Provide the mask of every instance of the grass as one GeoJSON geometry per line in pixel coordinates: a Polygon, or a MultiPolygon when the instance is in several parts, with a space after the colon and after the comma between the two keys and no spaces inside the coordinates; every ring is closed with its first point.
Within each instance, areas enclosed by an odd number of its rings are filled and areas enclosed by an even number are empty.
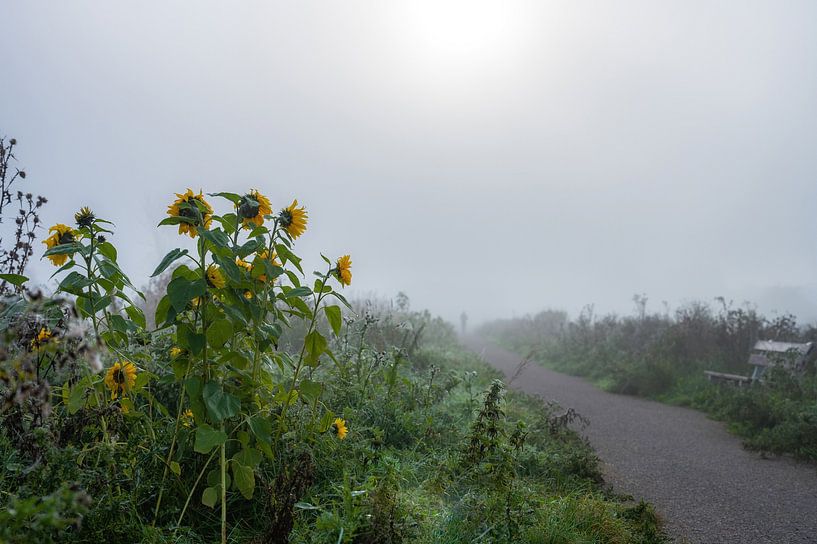
{"type": "MultiPolygon", "coordinates": [[[[411,542],[428,543],[499,542],[598,543],[662,543],[656,516],[648,505],[633,505],[604,492],[597,460],[589,445],[564,425],[554,425],[554,409],[537,399],[503,389],[497,372],[457,345],[451,327],[418,312],[392,312],[373,315],[370,307],[359,310],[364,317],[350,323],[345,336],[335,341],[335,354],[367,377],[365,386],[356,377],[345,379],[337,366],[322,366],[311,377],[326,384],[321,402],[345,406],[342,415],[351,429],[345,441],[326,433],[309,443],[292,443],[275,458],[264,460],[256,470],[256,492],[251,501],[235,498],[229,503],[230,542],[411,542]],[[419,339],[403,334],[405,324],[435,332],[419,339]],[[494,409],[478,424],[490,390],[498,392],[494,409]],[[391,343],[397,339],[415,347],[411,350],[391,343]]],[[[35,429],[35,440],[24,448],[9,438],[13,423],[10,411],[0,416],[0,455],[5,467],[1,480],[0,536],[4,542],[27,542],[36,535],[40,542],[208,542],[218,533],[219,515],[195,496],[177,530],[175,525],[194,475],[201,471],[202,461],[192,456],[167,491],[157,525],[151,525],[152,499],[160,483],[162,450],[150,445],[169,441],[172,418],[152,422],[155,440],[145,439],[142,419],[109,418],[109,429],[119,437],[115,447],[105,448],[88,438],[96,432],[93,421],[65,413],[57,405],[48,424],[35,429]]],[[[147,370],[159,376],[152,395],[172,401],[167,354],[167,340],[159,337],[142,347],[155,362],[147,370]]],[[[178,439],[181,455],[190,450],[195,433],[183,432],[178,439]]],[[[301,402],[292,409],[295,421],[303,421],[311,407],[301,402]]]]}

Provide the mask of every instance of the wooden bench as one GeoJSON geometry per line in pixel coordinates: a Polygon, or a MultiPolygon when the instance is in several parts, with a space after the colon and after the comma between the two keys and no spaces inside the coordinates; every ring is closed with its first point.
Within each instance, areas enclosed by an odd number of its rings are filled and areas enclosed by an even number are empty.
{"type": "Polygon", "coordinates": [[[710,371],[703,371],[710,382],[733,385],[743,387],[762,380],[767,369],[773,367],[781,367],[793,372],[797,373],[802,371],[808,358],[814,351],[814,342],[798,343],[758,340],[754,346],[748,362],[753,369],[751,376],[746,376],[710,371]]]}

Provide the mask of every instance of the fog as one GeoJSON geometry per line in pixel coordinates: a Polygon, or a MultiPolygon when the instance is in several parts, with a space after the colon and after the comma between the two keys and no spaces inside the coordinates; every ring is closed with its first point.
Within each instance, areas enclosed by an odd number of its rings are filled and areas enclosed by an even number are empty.
{"type": "MultiPolygon", "coordinates": [[[[574,312],[592,302],[598,311],[631,312],[633,293],[646,293],[651,310],[717,296],[757,302],[764,311],[791,311],[809,320],[817,314],[817,3],[811,2],[354,2],[160,2],[4,2],[0,10],[0,134],[17,138],[19,163],[27,172],[26,189],[49,198],[43,223],[68,222],[81,205],[115,222],[121,264],[137,285],[143,283],[166,251],[182,242],[172,227],[156,228],[175,192],[261,189],[279,209],[296,198],[308,208],[311,223],[298,245],[311,270],[320,255],[352,254],[354,279],[349,295],[409,293],[413,305],[454,319],[465,310],[473,321],[558,307],[574,312]]],[[[30,276],[45,283],[54,268],[41,257],[40,242],[30,276]]]]}

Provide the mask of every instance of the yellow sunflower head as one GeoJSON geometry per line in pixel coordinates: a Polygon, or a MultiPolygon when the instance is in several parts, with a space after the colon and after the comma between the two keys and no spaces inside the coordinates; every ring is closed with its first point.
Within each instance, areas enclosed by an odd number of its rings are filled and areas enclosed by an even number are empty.
{"type": "Polygon", "coordinates": [[[248,272],[248,273],[252,271],[252,264],[238,257],[236,257],[235,262],[238,267],[243,269],[248,272]]]}
{"type": "Polygon", "coordinates": [[[95,216],[91,210],[87,206],[81,208],[74,216],[75,220],[77,224],[80,228],[89,228],[92,226],[95,219],[95,216]]]}
{"type": "Polygon", "coordinates": [[[305,232],[307,225],[308,215],[304,207],[298,207],[298,202],[296,198],[289,207],[282,209],[279,215],[279,221],[281,225],[293,239],[297,238],[305,232]]]}
{"type": "MultiPolygon", "coordinates": [[[[75,242],[77,237],[77,232],[69,226],[62,224],[57,224],[48,229],[50,234],[43,242],[47,247],[48,250],[58,246],[75,242]]],[[[69,254],[58,254],[54,255],[48,255],[47,258],[56,266],[61,266],[65,264],[69,258],[69,254]]]]}
{"type": "Polygon", "coordinates": [[[271,204],[268,198],[257,190],[253,189],[250,193],[243,196],[239,202],[237,209],[237,213],[242,222],[244,228],[250,228],[250,222],[255,226],[262,226],[264,221],[264,216],[272,214],[271,204]]]}
{"type": "Polygon", "coordinates": [[[121,394],[123,395],[134,387],[136,379],[137,371],[136,366],[132,363],[128,361],[118,361],[107,371],[104,382],[111,392],[111,398],[115,399],[121,394]]]}
{"type": "Polygon", "coordinates": [[[52,335],[51,331],[45,327],[41,327],[36,337],[32,339],[30,344],[32,352],[37,350],[44,345],[51,339],[52,335]]]}
{"type": "Polygon", "coordinates": [[[183,426],[189,428],[193,426],[194,420],[194,416],[192,410],[188,409],[182,413],[181,417],[181,421],[183,426]]]}
{"type": "MultiPolygon", "coordinates": [[[[257,254],[251,266],[251,272],[255,270],[261,271],[265,270],[264,261],[268,261],[272,266],[281,267],[281,263],[277,259],[277,255],[273,250],[271,258],[269,257],[269,253],[266,249],[257,254]]],[[[257,274],[257,279],[262,282],[268,281],[265,273],[257,274]]]]}
{"type": "Polygon", "coordinates": [[[226,281],[220,267],[214,264],[210,264],[206,271],[206,277],[208,285],[215,288],[220,289],[224,288],[226,284],[226,281]]]}
{"type": "Polygon", "coordinates": [[[204,199],[201,190],[198,195],[194,194],[192,190],[188,188],[186,192],[182,194],[176,194],[177,200],[168,207],[167,214],[173,217],[179,216],[194,221],[191,223],[183,222],[178,224],[178,230],[179,234],[188,234],[191,238],[195,238],[197,234],[197,227],[202,226],[207,229],[210,226],[213,210],[209,203],[204,199]]]}
{"type": "Polygon", "coordinates": [[[332,429],[340,440],[344,440],[346,436],[348,432],[345,420],[340,418],[336,418],[333,422],[332,429]]]}
{"type": "Polygon", "coordinates": [[[351,267],[352,263],[350,255],[344,255],[337,260],[335,269],[334,270],[334,275],[343,286],[351,285],[352,277],[351,267]]]}

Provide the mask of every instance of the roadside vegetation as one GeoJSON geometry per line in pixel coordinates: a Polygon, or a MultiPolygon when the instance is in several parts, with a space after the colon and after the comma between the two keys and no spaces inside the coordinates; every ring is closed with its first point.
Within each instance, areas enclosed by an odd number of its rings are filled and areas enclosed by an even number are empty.
{"type": "MultiPolygon", "coordinates": [[[[324,258],[325,267],[307,279],[295,243],[308,229],[308,211],[296,201],[276,210],[262,192],[204,194],[187,189],[156,213],[160,228],[178,231],[180,244],[159,263],[148,288],[137,290],[119,264],[113,224],[86,207],[48,230],[44,255],[54,266],[58,289],[50,295],[29,288],[19,256],[0,276],[4,283],[0,312],[0,542],[177,543],[243,542],[250,543],[462,543],[659,543],[663,541],[650,505],[629,502],[605,492],[594,453],[569,427],[570,412],[506,390],[496,373],[458,346],[452,326],[426,312],[413,312],[404,294],[392,301],[349,302],[341,291],[352,282],[352,257],[324,258]]],[[[23,235],[26,257],[37,234],[37,220],[23,235]]]]}
{"type": "Polygon", "coordinates": [[[749,373],[748,356],[757,339],[799,342],[817,341],[817,330],[812,326],[799,326],[793,316],[765,317],[749,306],[735,307],[721,298],[713,304],[691,303],[671,313],[646,313],[646,297],[635,296],[636,312],[629,316],[596,316],[589,306],[574,320],[561,311],[546,311],[524,318],[496,321],[485,326],[482,332],[505,347],[557,370],[589,378],[606,391],[641,396],[700,409],[729,424],[731,429],[745,439],[747,447],[770,453],[789,453],[803,459],[817,459],[817,374],[814,358],[808,361],[803,372],[795,374],[777,368],[767,373],[763,382],[741,389],[728,385],[710,385],[703,372],[709,370],[745,375],[749,373]]]}

